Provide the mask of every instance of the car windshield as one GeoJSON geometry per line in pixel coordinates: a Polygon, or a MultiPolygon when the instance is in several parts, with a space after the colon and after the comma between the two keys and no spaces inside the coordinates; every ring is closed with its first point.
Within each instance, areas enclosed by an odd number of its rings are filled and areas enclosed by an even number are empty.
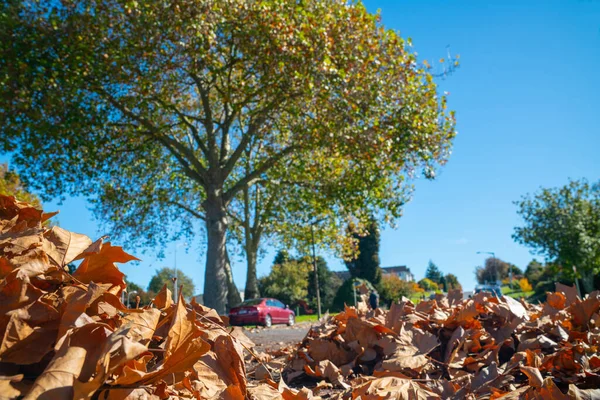
{"type": "Polygon", "coordinates": [[[258,305],[264,300],[262,299],[248,299],[241,303],[242,306],[249,306],[258,305]]]}

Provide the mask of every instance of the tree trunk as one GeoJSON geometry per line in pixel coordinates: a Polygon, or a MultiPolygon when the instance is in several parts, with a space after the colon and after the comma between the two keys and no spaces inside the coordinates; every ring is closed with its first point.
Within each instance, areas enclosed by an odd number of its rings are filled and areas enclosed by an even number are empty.
{"type": "Polygon", "coordinates": [[[205,305],[214,309],[221,315],[225,315],[228,296],[228,281],[226,267],[227,258],[226,254],[226,243],[227,221],[226,211],[220,190],[216,189],[207,191],[207,199],[205,204],[207,236],[207,255],[203,298],[205,305]]]}
{"type": "Polygon", "coordinates": [[[228,311],[232,308],[239,305],[242,301],[238,288],[235,285],[233,278],[230,261],[227,250],[226,251],[226,261],[225,266],[227,277],[228,290],[227,303],[227,309],[228,311]]]}
{"type": "Polygon", "coordinates": [[[257,249],[247,246],[249,247],[246,252],[247,264],[247,275],[244,295],[245,299],[258,298],[260,295],[258,285],[257,272],[256,268],[257,258],[257,249]]]}
{"type": "Polygon", "coordinates": [[[586,294],[588,294],[594,291],[594,276],[593,272],[589,271],[585,270],[587,271],[579,271],[581,275],[581,280],[580,280],[583,287],[583,291],[582,296],[586,294]]]}
{"type": "MultiPolygon", "coordinates": [[[[260,238],[260,229],[256,226],[252,229],[250,220],[251,216],[250,211],[250,194],[248,188],[245,188],[243,192],[244,198],[244,218],[245,250],[247,262],[247,275],[244,295],[245,299],[259,298],[259,294],[256,267],[258,246],[260,238]]],[[[258,187],[255,192],[256,197],[255,201],[256,213],[259,212],[259,198],[260,193],[258,187]]],[[[248,163],[246,166],[248,174],[250,169],[248,163]]]]}

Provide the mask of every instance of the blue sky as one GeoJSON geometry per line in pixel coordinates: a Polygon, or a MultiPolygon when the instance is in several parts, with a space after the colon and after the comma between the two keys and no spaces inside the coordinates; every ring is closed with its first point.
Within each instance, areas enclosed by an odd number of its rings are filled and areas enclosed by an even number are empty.
{"type": "MultiPolygon", "coordinates": [[[[418,181],[413,199],[407,206],[395,229],[387,228],[383,231],[380,252],[382,266],[407,265],[418,279],[422,278],[429,260],[433,260],[444,272],[456,274],[466,290],[475,285],[473,270],[485,258],[476,251],[493,251],[499,257],[522,267],[533,257],[527,249],[513,242],[511,236],[514,227],[520,223],[513,201],[541,187],[564,185],[569,178],[600,179],[600,15],[600,0],[483,1],[367,0],[365,5],[373,12],[380,8],[384,24],[413,39],[414,48],[422,58],[432,62],[446,55],[448,45],[452,54],[460,54],[461,67],[455,74],[440,83],[441,90],[450,92],[449,107],[457,111],[458,133],[449,162],[439,173],[436,181],[418,181]]],[[[62,227],[97,238],[102,234],[82,198],[71,198],[62,204],[46,203],[46,210],[60,209],[59,221],[62,227]]],[[[204,274],[203,239],[199,237],[187,252],[180,246],[177,258],[179,268],[194,279],[198,292],[202,291],[204,274]]],[[[122,267],[134,282],[146,286],[156,268],[173,265],[173,244],[165,260],[157,260],[151,255],[133,251],[144,261],[122,267]]],[[[234,277],[237,285],[243,287],[245,280],[244,260],[234,257],[234,277]]],[[[267,274],[276,250],[270,247],[259,265],[259,275],[267,274]]],[[[345,268],[341,261],[328,255],[329,266],[337,271],[345,268]]]]}

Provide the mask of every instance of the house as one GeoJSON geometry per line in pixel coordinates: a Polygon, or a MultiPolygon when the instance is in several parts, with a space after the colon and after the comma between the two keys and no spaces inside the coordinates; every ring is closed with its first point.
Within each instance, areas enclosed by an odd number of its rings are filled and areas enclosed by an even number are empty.
{"type": "Polygon", "coordinates": [[[381,268],[383,276],[384,275],[389,275],[393,274],[398,276],[401,279],[405,281],[410,282],[414,281],[414,277],[409,268],[405,266],[392,266],[390,267],[383,267],[381,268]]]}
{"type": "MultiPolygon", "coordinates": [[[[410,282],[414,281],[414,277],[409,268],[405,266],[393,266],[389,267],[381,267],[382,275],[386,275],[395,274],[401,279],[405,281],[410,282]]],[[[341,280],[345,281],[351,277],[350,272],[346,270],[347,271],[333,271],[333,273],[337,275],[341,280]]]]}

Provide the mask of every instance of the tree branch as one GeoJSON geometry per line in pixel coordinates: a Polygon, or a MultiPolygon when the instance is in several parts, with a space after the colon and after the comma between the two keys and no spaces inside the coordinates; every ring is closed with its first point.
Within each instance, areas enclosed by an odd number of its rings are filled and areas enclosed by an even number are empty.
{"type": "Polygon", "coordinates": [[[193,215],[193,216],[202,220],[205,220],[205,217],[201,214],[185,205],[175,201],[168,201],[167,203],[178,207],[188,212],[193,215]]]}
{"type": "Polygon", "coordinates": [[[291,145],[268,159],[253,171],[237,182],[234,186],[227,190],[223,196],[225,203],[227,203],[242,189],[249,186],[263,174],[276,164],[280,160],[300,147],[297,145],[291,145]]]}
{"type": "Polygon", "coordinates": [[[208,156],[208,150],[204,142],[201,138],[198,128],[188,121],[188,118],[197,119],[195,117],[187,115],[179,110],[175,105],[164,103],[161,99],[156,98],[155,100],[163,107],[169,109],[173,111],[178,115],[180,119],[190,130],[198,146],[205,155],[208,156]]]}
{"type": "Polygon", "coordinates": [[[147,131],[151,135],[165,146],[170,153],[176,158],[183,167],[187,176],[203,185],[207,184],[204,173],[207,172],[190,150],[177,141],[161,133],[159,128],[156,127],[152,122],[145,118],[132,112],[129,108],[122,104],[102,87],[97,87],[98,91],[107,98],[109,102],[126,116],[140,123],[147,131]],[[188,160],[185,160],[182,155],[177,152],[175,148],[183,150],[188,160]],[[190,161],[197,167],[201,168],[196,171],[190,167],[190,161]]]}
{"type": "Polygon", "coordinates": [[[212,110],[210,104],[209,92],[207,90],[204,86],[200,78],[193,72],[189,71],[188,73],[194,82],[199,92],[205,117],[204,125],[207,133],[208,148],[207,157],[208,157],[210,166],[216,166],[218,159],[218,151],[216,148],[216,139],[214,133],[213,119],[212,110]]]}

